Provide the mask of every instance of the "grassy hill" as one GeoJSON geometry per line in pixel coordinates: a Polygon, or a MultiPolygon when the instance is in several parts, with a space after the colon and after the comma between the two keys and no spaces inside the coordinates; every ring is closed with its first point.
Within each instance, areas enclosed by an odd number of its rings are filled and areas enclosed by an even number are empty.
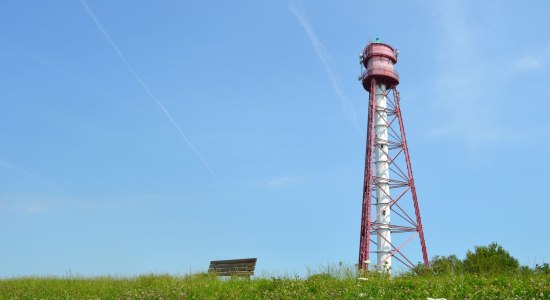
{"type": "Polygon", "coordinates": [[[476,275],[446,276],[401,276],[393,278],[372,275],[362,279],[351,276],[336,278],[328,274],[312,275],[306,279],[294,278],[267,278],[222,280],[216,277],[204,274],[195,274],[186,276],[150,275],[128,278],[99,277],[95,278],[20,278],[0,280],[0,299],[359,299],[424,299],[428,298],[465,299],[550,299],[550,276],[546,274],[525,274],[482,276],[476,275]]]}

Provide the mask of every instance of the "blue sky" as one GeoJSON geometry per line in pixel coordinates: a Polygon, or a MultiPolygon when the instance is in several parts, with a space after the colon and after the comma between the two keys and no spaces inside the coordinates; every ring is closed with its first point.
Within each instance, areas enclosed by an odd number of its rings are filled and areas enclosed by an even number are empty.
{"type": "MultiPolygon", "coordinates": [[[[0,257],[0,276],[85,274],[133,275],[148,272],[184,273],[205,270],[212,259],[258,257],[259,272],[299,272],[328,263],[357,263],[368,95],[357,80],[359,72],[358,55],[368,41],[380,37],[400,50],[401,101],[429,255],[464,255],[468,249],[496,241],[527,266],[550,261],[548,177],[550,145],[549,122],[550,37],[547,1],[424,1],[393,1],[391,6],[380,1],[152,1],[3,1],[0,5],[0,257]]],[[[420,253],[410,253],[415,262],[421,259],[420,253]]]]}

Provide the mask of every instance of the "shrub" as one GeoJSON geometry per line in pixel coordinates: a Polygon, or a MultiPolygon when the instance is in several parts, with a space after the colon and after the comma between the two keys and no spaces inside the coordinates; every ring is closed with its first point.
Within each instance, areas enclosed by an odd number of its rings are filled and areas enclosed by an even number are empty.
{"type": "Polygon", "coordinates": [[[548,263],[544,263],[541,265],[536,265],[534,270],[535,274],[537,274],[550,275],[550,266],[548,263]]]}
{"type": "Polygon", "coordinates": [[[449,256],[436,256],[431,259],[430,265],[434,273],[440,275],[446,274],[447,275],[454,275],[463,274],[464,270],[464,262],[455,255],[451,255],[449,256]]]}
{"type": "Polygon", "coordinates": [[[513,257],[505,250],[501,246],[494,242],[486,246],[476,246],[474,252],[468,251],[464,263],[464,270],[469,273],[480,274],[500,274],[514,272],[519,269],[519,263],[517,259],[513,257]]]}

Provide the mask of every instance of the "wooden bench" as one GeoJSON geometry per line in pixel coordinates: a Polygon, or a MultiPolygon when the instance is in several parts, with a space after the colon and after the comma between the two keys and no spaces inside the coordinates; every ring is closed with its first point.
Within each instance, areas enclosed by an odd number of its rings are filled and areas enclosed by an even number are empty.
{"type": "Polygon", "coordinates": [[[255,269],[257,258],[249,258],[245,259],[221,260],[211,261],[208,272],[215,274],[219,276],[238,276],[249,277],[253,275],[255,269]]]}

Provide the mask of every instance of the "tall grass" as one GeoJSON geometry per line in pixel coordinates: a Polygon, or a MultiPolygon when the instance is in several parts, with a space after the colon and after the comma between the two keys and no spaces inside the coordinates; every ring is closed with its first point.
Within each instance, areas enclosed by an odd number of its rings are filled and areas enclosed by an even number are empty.
{"type": "Polygon", "coordinates": [[[191,274],[183,276],[173,276],[165,274],[152,274],[128,278],[118,277],[96,277],[92,278],[76,277],[57,278],[51,277],[33,277],[6,279],[0,280],[0,299],[359,299],[425,299],[429,297],[436,298],[461,299],[550,299],[550,276],[546,274],[519,274],[505,276],[495,275],[488,276],[470,275],[421,276],[405,275],[392,278],[374,273],[362,274],[362,278],[358,279],[358,274],[353,267],[338,265],[330,265],[311,270],[306,278],[300,278],[296,276],[272,277],[267,276],[250,279],[236,278],[225,280],[206,274],[191,274]]]}

